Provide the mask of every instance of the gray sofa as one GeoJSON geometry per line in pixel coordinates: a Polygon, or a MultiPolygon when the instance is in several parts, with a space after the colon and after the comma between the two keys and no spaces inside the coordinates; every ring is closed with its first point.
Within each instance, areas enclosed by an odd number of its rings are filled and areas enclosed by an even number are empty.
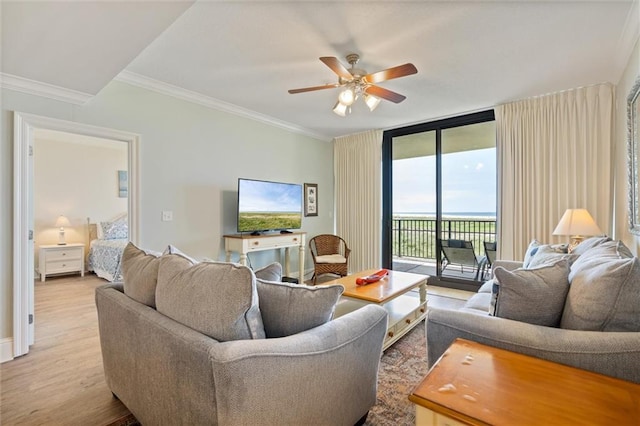
{"type": "Polygon", "coordinates": [[[258,280],[250,269],[239,265],[220,263],[196,263],[173,252],[158,256],[129,245],[123,256],[124,283],[101,286],[96,292],[100,337],[106,381],[113,394],[123,402],[143,425],[301,425],[352,425],[363,420],[376,401],[377,373],[387,321],[386,311],[378,306],[368,306],[332,321],[333,307],[344,288],[312,288],[258,280]]]}
{"type": "Polygon", "coordinates": [[[570,254],[553,252],[558,249],[547,245],[537,254],[531,255],[531,245],[524,260],[531,264],[523,266],[523,262],[496,261],[493,266],[494,277],[483,285],[461,310],[429,308],[426,324],[428,361],[430,368],[457,337],[615,377],[640,384],[640,263],[623,244],[603,237],[586,240],[570,254]],[[539,293],[551,292],[531,298],[531,294],[541,281],[540,276],[553,274],[566,276],[566,290],[555,284],[539,293]],[[502,296],[509,306],[510,300],[524,300],[524,304],[513,304],[511,311],[500,305],[502,296]],[[537,265],[533,265],[533,259],[540,254],[543,259],[537,265]],[[509,289],[506,283],[515,284],[509,289]]]}

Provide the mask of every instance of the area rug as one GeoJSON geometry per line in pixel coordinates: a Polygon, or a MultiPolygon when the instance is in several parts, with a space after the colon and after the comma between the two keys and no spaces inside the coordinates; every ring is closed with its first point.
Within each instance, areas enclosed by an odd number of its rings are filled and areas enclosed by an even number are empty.
{"type": "Polygon", "coordinates": [[[421,382],[428,370],[427,364],[424,320],[410,332],[385,351],[381,359],[378,382],[377,402],[370,411],[365,425],[374,426],[384,426],[388,425],[399,426],[415,425],[415,406],[408,399],[415,386],[421,382]]]}
{"type": "MultiPolygon", "coordinates": [[[[409,426],[415,424],[415,408],[408,398],[413,389],[423,378],[427,372],[425,333],[424,320],[409,333],[398,341],[385,351],[381,359],[379,371],[377,402],[370,411],[365,425],[372,426],[409,426]]],[[[109,426],[140,426],[134,416],[129,414],[108,425],[109,426]]]]}

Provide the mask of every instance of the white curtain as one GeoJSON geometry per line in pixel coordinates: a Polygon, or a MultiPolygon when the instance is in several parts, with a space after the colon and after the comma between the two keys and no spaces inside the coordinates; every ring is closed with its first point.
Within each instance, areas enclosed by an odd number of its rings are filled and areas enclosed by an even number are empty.
{"type": "Polygon", "coordinates": [[[612,163],[613,159],[614,107],[614,87],[609,84],[600,84],[505,104],[495,108],[497,135],[498,173],[498,257],[505,259],[522,260],[526,249],[531,239],[535,238],[542,242],[566,242],[570,237],[554,237],[552,233],[566,208],[586,208],[604,233],[610,234],[612,227],[613,184],[612,163]]]}
{"type": "Polygon", "coordinates": [[[349,261],[349,272],[354,273],[363,270],[381,267],[381,233],[382,215],[381,170],[382,132],[378,130],[374,130],[334,139],[334,153],[335,187],[336,233],[344,239],[351,250],[349,261]]]}

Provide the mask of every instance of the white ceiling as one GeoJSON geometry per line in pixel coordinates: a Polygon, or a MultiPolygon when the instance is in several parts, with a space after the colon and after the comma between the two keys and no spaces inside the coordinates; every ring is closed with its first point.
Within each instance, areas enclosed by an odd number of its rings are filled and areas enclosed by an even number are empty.
{"type": "Polygon", "coordinates": [[[638,37],[640,13],[637,0],[581,1],[297,1],[276,2],[268,1],[136,1],[14,2],[2,0],[2,74],[4,87],[19,87],[18,81],[25,78],[94,96],[120,72],[119,79],[148,87],[154,87],[216,107],[251,116],[326,139],[374,128],[385,129],[488,108],[507,101],[603,82],[617,83],[638,37]],[[336,56],[346,65],[345,55],[353,52],[361,54],[360,67],[372,72],[409,62],[417,66],[418,74],[379,84],[408,97],[400,105],[385,101],[372,113],[358,100],[351,115],[343,118],[331,113],[339,89],[289,95],[287,89],[337,82],[335,74],[317,59],[321,56],[336,56]]]}

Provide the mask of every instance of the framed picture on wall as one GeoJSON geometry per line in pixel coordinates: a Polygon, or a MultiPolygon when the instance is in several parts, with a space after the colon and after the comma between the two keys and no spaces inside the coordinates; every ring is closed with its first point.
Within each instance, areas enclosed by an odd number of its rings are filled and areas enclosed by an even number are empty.
{"type": "Polygon", "coordinates": [[[318,185],[316,184],[304,183],[304,216],[318,216],[318,199],[317,201],[318,193],[318,185]]]}
{"type": "Polygon", "coordinates": [[[116,173],[118,173],[118,197],[121,198],[127,198],[128,194],[128,174],[126,170],[120,170],[116,173]]]}

